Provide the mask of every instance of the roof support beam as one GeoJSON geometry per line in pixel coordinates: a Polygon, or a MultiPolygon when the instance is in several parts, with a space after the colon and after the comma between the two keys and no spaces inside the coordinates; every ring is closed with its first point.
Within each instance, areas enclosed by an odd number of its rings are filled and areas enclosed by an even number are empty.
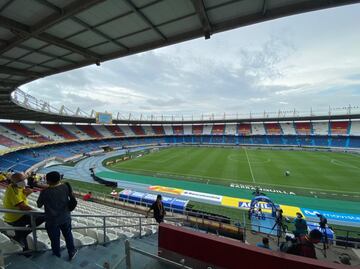
{"type": "Polygon", "coordinates": [[[96,61],[99,60],[100,56],[84,48],[78,46],[69,42],[58,38],[46,33],[36,33],[30,31],[28,26],[25,25],[11,19],[1,16],[0,17],[0,25],[8,28],[16,32],[20,38],[16,37],[11,40],[8,45],[0,48],[0,54],[1,54],[14,47],[21,44],[25,40],[31,37],[39,38],[44,41],[58,46],[77,53],[82,55],[86,58],[92,58],[96,61]]]}
{"type": "Polygon", "coordinates": [[[205,7],[203,0],[192,0],[192,2],[197,13],[200,21],[201,22],[204,33],[205,39],[209,39],[212,33],[212,28],[208,17],[206,12],[205,7]]]}
{"type": "Polygon", "coordinates": [[[108,41],[114,43],[114,44],[127,50],[129,50],[129,48],[120,42],[116,40],[115,40],[106,34],[96,29],[96,28],[89,25],[80,19],[76,17],[72,17],[72,21],[73,20],[89,30],[90,31],[91,31],[106,39],[108,41]]]}
{"type": "Polygon", "coordinates": [[[10,67],[0,66],[0,73],[11,74],[9,75],[25,76],[36,77],[40,77],[43,76],[39,73],[31,71],[23,70],[10,67]]]}
{"type": "MultiPolygon", "coordinates": [[[[12,39],[8,44],[0,48],[0,54],[1,54],[13,48],[27,39],[31,37],[36,37],[47,29],[59,22],[64,20],[82,11],[82,10],[90,8],[92,6],[105,1],[106,0],[89,0],[85,1],[81,0],[78,0],[66,6],[61,13],[57,12],[50,15],[41,21],[36,24],[32,26],[28,26],[2,16],[0,18],[0,25],[9,29],[16,33],[17,37],[12,39]]],[[[82,55],[88,58],[94,58],[93,55],[87,54],[85,49],[82,49],[82,55]]],[[[95,57],[97,61],[99,57],[95,57]]],[[[60,46],[59,42],[57,46],[60,46]]]]}
{"type": "Polygon", "coordinates": [[[167,40],[166,36],[158,29],[157,28],[146,16],[142,13],[140,9],[136,7],[134,3],[130,0],[124,0],[124,2],[126,2],[133,12],[137,14],[140,18],[164,40],[167,40]]]}

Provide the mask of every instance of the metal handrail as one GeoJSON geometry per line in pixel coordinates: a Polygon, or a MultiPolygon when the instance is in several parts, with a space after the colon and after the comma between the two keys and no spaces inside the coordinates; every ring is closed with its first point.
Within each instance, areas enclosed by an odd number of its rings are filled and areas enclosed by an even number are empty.
{"type": "Polygon", "coordinates": [[[152,258],[159,261],[175,267],[178,268],[188,269],[192,269],[192,268],[185,265],[185,260],[182,261],[182,263],[178,263],[156,255],[150,253],[135,247],[131,247],[130,244],[129,240],[125,240],[125,245],[126,265],[126,269],[130,269],[132,268],[131,263],[131,254],[130,256],[131,251],[133,251],[145,256],[152,258]]]}

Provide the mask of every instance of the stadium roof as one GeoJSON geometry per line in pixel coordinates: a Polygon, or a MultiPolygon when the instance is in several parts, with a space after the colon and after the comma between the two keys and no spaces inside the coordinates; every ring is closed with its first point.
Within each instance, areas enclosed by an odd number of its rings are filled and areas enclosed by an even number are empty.
{"type": "Polygon", "coordinates": [[[49,119],[44,113],[34,112],[18,106],[12,102],[10,94],[16,87],[31,81],[54,74],[93,64],[98,65],[105,61],[201,37],[210,38],[212,34],[255,23],[299,13],[360,2],[359,0],[290,0],[180,0],[44,0],[0,0],[0,118],[15,119],[24,119],[64,121],[85,120],[80,118],[57,117],[53,114],[49,119]]]}

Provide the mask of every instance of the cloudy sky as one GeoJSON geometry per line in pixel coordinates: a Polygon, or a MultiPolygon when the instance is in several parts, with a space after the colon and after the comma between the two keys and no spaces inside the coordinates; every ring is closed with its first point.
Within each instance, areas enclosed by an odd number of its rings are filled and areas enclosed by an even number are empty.
{"type": "Polygon", "coordinates": [[[349,105],[360,106],[360,4],[302,14],[253,25],[214,35],[209,40],[199,39],[148,52],[103,63],[100,67],[92,66],[38,80],[22,87],[23,90],[56,106],[63,104],[72,109],[79,107],[86,111],[92,110],[139,114],[190,115],[211,114],[229,114],[297,109],[301,111],[316,110],[326,110],[328,106],[341,107],[349,105]]]}

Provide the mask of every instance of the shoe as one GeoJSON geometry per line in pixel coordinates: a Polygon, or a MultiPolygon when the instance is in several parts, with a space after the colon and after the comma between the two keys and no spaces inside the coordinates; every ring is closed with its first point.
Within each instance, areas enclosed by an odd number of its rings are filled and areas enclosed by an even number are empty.
{"type": "Polygon", "coordinates": [[[78,252],[78,251],[76,248],[72,254],[69,254],[69,261],[73,260],[76,256],[78,252]]]}

